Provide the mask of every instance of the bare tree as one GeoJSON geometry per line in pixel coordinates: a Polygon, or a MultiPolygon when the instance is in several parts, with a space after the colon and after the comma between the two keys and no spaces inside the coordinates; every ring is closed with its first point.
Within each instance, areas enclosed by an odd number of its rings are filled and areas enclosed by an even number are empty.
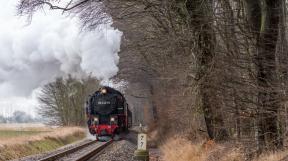
{"type": "Polygon", "coordinates": [[[90,78],[84,79],[80,81],[69,76],[67,79],[57,78],[55,82],[49,83],[43,87],[41,93],[38,98],[40,102],[40,107],[38,108],[38,112],[41,116],[47,120],[49,124],[59,125],[66,126],[77,126],[85,124],[85,115],[84,106],[87,96],[92,93],[99,88],[99,83],[96,79],[90,78]]]}

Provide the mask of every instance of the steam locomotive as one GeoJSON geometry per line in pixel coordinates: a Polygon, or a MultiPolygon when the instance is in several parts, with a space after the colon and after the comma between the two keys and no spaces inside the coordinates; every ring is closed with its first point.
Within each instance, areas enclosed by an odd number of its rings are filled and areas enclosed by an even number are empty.
{"type": "Polygon", "coordinates": [[[132,114],[128,107],[128,105],[123,95],[118,91],[110,87],[104,86],[97,91],[91,96],[89,98],[86,104],[86,113],[88,117],[88,125],[89,131],[92,135],[96,135],[96,139],[99,140],[99,137],[106,136],[113,138],[124,132],[128,132],[128,128],[130,128],[132,124],[132,114]]]}

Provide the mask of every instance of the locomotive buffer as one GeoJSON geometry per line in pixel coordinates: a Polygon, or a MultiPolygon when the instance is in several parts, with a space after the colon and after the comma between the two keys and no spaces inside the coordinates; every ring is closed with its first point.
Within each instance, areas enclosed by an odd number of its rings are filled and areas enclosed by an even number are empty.
{"type": "Polygon", "coordinates": [[[149,151],[147,149],[147,134],[143,133],[142,127],[140,123],[140,133],[138,135],[138,141],[137,145],[138,143],[137,149],[134,153],[134,159],[139,160],[145,161],[149,161],[149,151]]]}

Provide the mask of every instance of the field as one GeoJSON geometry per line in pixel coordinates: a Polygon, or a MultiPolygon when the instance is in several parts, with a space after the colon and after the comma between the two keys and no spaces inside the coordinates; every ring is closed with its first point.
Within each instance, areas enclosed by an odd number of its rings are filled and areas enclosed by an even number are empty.
{"type": "Polygon", "coordinates": [[[45,152],[53,150],[65,145],[82,139],[86,137],[84,129],[77,127],[66,127],[60,128],[54,127],[50,127],[42,125],[20,124],[16,124],[6,125],[0,124],[0,161],[5,160],[15,159],[26,156],[45,152]]]}
{"type": "Polygon", "coordinates": [[[17,137],[26,136],[36,135],[42,133],[44,133],[44,131],[21,131],[15,130],[17,131],[11,130],[0,130],[0,139],[13,138],[17,137]]]}
{"type": "Polygon", "coordinates": [[[26,136],[37,135],[43,133],[52,132],[51,127],[46,126],[42,124],[0,124],[0,140],[1,140],[9,138],[21,137],[26,136]]]}

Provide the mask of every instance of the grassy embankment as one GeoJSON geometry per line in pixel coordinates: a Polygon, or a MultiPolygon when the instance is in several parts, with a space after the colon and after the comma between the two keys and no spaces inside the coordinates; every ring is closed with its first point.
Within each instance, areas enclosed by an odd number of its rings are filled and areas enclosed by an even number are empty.
{"type": "MultiPolygon", "coordinates": [[[[227,143],[223,144],[216,144],[212,141],[206,141],[195,143],[182,138],[174,138],[170,139],[160,147],[165,161],[244,161],[248,158],[246,158],[242,148],[239,146],[227,143]]],[[[252,160],[254,161],[282,161],[283,158],[288,156],[288,151],[282,150],[284,151],[265,153],[258,158],[252,160]]]]}
{"type": "Polygon", "coordinates": [[[81,128],[76,127],[56,128],[40,127],[34,128],[28,127],[30,128],[21,128],[21,130],[18,128],[0,128],[0,161],[4,161],[8,160],[15,159],[30,155],[37,154],[53,150],[65,145],[72,143],[85,137],[85,131],[81,128]]]}
{"type": "Polygon", "coordinates": [[[251,159],[253,158],[248,159],[247,152],[243,146],[243,145],[231,142],[227,142],[220,144],[218,144],[211,140],[207,140],[203,138],[200,138],[193,141],[186,138],[188,137],[178,135],[178,134],[165,139],[161,138],[157,135],[158,130],[148,131],[148,144],[152,147],[156,147],[156,143],[160,149],[164,161],[243,161],[247,160],[256,161],[283,161],[283,159],[288,160],[284,157],[288,157],[288,149],[285,149],[274,152],[265,152],[257,158],[251,159]]]}

